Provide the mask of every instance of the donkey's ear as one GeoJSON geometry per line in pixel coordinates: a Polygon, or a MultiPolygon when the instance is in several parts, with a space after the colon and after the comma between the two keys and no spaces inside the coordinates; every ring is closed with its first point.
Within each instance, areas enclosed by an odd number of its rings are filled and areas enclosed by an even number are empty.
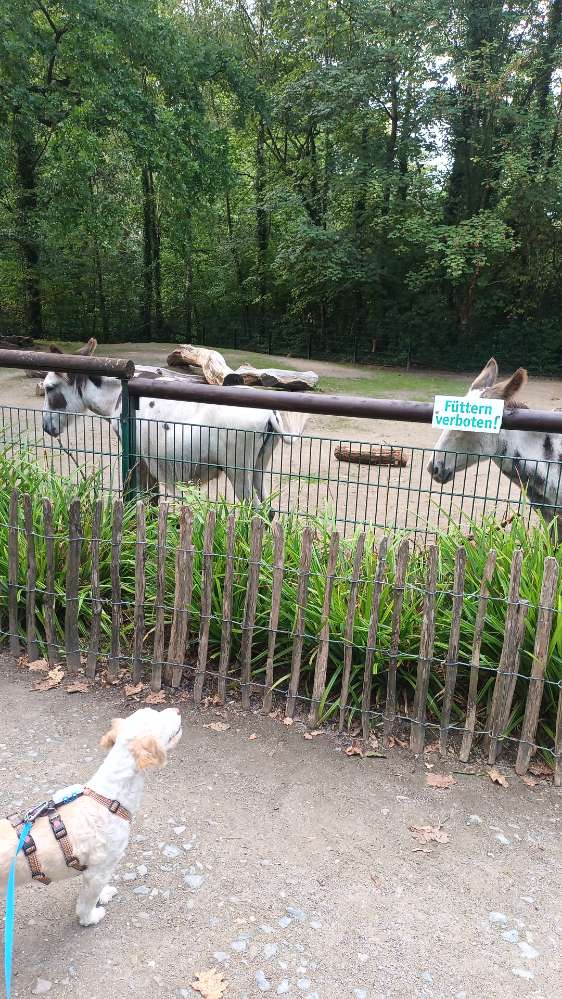
{"type": "Polygon", "coordinates": [[[471,390],[483,390],[487,388],[491,388],[497,380],[498,374],[498,366],[496,360],[492,357],[471,385],[471,390]]]}
{"type": "Polygon", "coordinates": [[[53,353],[58,354],[62,354],[63,352],[56,345],[52,344],[50,346],[50,352],[53,353]]]}
{"type": "Polygon", "coordinates": [[[526,369],[518,368],[512,376],[503,382],[495,384],[492,390],[488,393],[488,397],[507,400],[512,399],[526,384],[528,380],[528,375],[526,369]]]}
{"type": "Polygon", "coordinates": [[[76,351],[77,355],[89,356],[94,353],[97,347],[97,340],[94,338],[90,338],[87,343],[76,351]]]}

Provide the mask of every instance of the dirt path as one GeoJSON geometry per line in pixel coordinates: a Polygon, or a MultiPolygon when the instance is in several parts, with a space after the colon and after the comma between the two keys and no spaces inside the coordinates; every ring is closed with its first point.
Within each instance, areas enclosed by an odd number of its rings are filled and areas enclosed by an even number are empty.
{"type": "MultiPolygon", "coordinates": [[[[151,995],[164,999],[197,998],[189,986],[197,971],[220,966],[229,985],[224,999],[252,999],[265,993],[315,999],[482,999],[554,998],[559,992],[562,969],[562,876],[560,849],[561,792],[540,785],[531,789],[511,775],[507,792],[482,776],[457,776],[458,784],[448,792],[425,787],[425,764],[396,749],[385,759],[360,760],[346,757],[331,734],[305,741],[300,723],[289,729],[270,719],[227,708],[228,731],[217,733],[204,726],[218,717],[210,710],[199,713],[183,703],[184,737],[165,770],[149,777],[141,814],[135,821],[131,846],[120,871],[119,892],[104,921],[95,928],[80,930],[73,915],[77,883],[18,891],[14,996],[29,997],[41,978],[52,996],[98,999],[151,995]],[[430,853],[417,852],[407,826],[444,821],[451,841],[430,853]]],[[[4,660],[0,662],[1,735],[0,756],[2,814],[40,800],[68,782],[87,780],[103,756],[96,743],[113,716],[132,710],[117,689],[70,696],[60,689],[46,694],[30,693],[30,677],[4,660]]],[[[457,767],[452,756],[443,770],[457,767]]]]}

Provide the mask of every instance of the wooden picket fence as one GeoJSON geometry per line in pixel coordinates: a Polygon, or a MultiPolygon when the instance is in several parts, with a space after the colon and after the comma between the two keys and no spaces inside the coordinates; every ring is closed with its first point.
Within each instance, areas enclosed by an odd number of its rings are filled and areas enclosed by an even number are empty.
{"type": "MultiPolygon", "coordinates": [[[[229,682],[240,684],[242,706],[247,710],[258,696],[264,713],[271,711],[274,697],[283,697],[286,716],[293,719],[299,699],[307,702],[309,723],[318,725],[329,681],[330,611],[341,538],[336,530],[331,534],[324,574],[323,605],[317,635],[313,679],[306,698],[301,693],[303,647],[315,538],[312,525],[303,529],[296,585],[296,610],[286,690],[277,691],[275,660],[283,586],[286,574],[284,523],[277,520],[269,527],[259,515],[252,518],[239,655],[233,664],[231,653],[236,511],[229,512],[226,523],[226,549],[221,564],[222,607],[220,617],[220,646],[209,668],[209,643],[213,590],[217,568],[213,545],[217,512],[210,506],[206,510],[202,545],[196,644],[192,632],[195,550],[193,542],[193,510],[187,505],[173,507],[179,523],[171,620],[166,621],[166,555],[170,506],[164,502],[159,505],[156,553],[156,591],[151,642],[146,639],[146,508],[143,500],[136,503],[134,622],[131,641],[123,648],[122,631],[121,552],[123,537],[123,500],[112,502],[110,593],[111,629],[109,648],[102,656],[102,595],[100,585],[100,533],[106,500],[93,502],[90,537],[82,536],[80,499],[74,499],[69,508],[66,547],[64,646],[57,640],[55,540],[51,500],[42,499],[42,557],[44,561],[44,585],[38,638],[37,587],[37,529],[34,525],[32,499],[15,491],[11,494],[7,534],[7,608],[10,651],[19,656],[23,636],[29,661],[39,658],[43,648],[51,665],[65,658],[69,670],[83,669],[92,680],[103,665],[111,682],[120,676],[124,662],[130,662],[133,684],[150,676],[151,689],[158,692],[164,683],[178,689],[187,672],[192,677],[195,706],[214,687],[219,704],[224,704],[229,682]],[[253,674],[253,646],[265,530],[271,530],[273,559],[264,679],[258,684],[253,674]],[[81,552],[83,544],[89,545],[91,618],[88,649],[81,649],[79,633],[81,552]],[[25,586],[21,578],[22,533],[25,547],[25,586]],[[186,662],[189,643],[196,645],[196,658],[186,662]],[[22,637],[22,598],[25,603],[25,631],[22,637]],[[153,650],[147,671],[147,644],[153,650]]],[[[439,727],[439,751],[446,754],[452,729],[461,730],[460,760],[467,762],[476,738],[483,736],[482,747],[489,764],[494,764],[504,745],[518,676],[520,655],[529,603],[519,596],[524,552],[517,550],[512,561],[506,605],[503,645],[493,685],[493,694],[484,730],[476,730],[482,643],[491,581],[496,567],[496,552],[489,551],[480,583],[469,664],[461,663],[470,673],[463,726],[451,724],[459,664],[459,646],[465,589],[466,547],[457,548],[451,614],[439,727]]],[[[408,539],[402,539],[395,553],[393,579],[387,579],[388,537],[379,541],[365,648],[360,716],[362,736],[367,741],[378,718],[382,725],[382,742],[387,746],[397,723],[405,720],[396,707],[402,655],[400,645],[402,613],[411,548],[408,539]],[[386,651],[386,692],[383,711],[373,709],[373,667],[380,621],[383,586],[391,586],[390,642],[386,651]]],[[[516,772],[525,775],[535,749],[553,620],[556,612],[559,568],[556,558],[545,558],[526,704],[518,741],[516,772]]],[[[439,547],[428,547],[414,699],[409,721],[411,751],[422,753],[428,731],[428,689],[434,654],[439,547]]],[[[348,726],[354,626],[366,539],[364,532],[357,535],[348,584],[339,702],[338,729],[348,726]]],[[[562,781],[562,694],[560,690],[553,747],[556,785],[562,781]]]]}

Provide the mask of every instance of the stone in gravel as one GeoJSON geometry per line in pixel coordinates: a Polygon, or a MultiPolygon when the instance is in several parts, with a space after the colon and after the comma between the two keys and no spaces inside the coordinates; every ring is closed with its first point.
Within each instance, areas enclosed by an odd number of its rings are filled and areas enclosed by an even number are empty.
{"type": "Polygon", "coordinates": [[[192,874],[188,874],[184,876],[184,882],[186,886],[192,890],[196,890],[200,888],[204,881],[204,876],[200,875],[192,874]]]}
{"type": "Polygon", "coordinates": [[[125,882],[128,882],[136,880],[137,875],[133,873],[126,873],[121,876],[121,880],[125,882]]]}
{"type": "Polygon", "coordinates": [[[278,950],[278,946],[275,944],[266,944],[263,949],[263,953],[265,958],[270,959],[277,955],[278,950]]]}
{"type": "Polygon", "coordinates": [[[231,949],[237,952],[244,952],[247,948],[247,940],[238,940],[230,943],[231,949]]]}
{"type": "Polygon", "coordinates": [[[219,963],[223,963],[228,960],[230,955],[227,952],[218,951],[213,953],[214,959],[219,963]]]}
{"type": "Polygon", "coordinates": [[[67,968],[68,974],[72,977],[76,976],[77,972],[76,964],[72,963],[70,964],[69,964],[67,968]]]}
{"type": "Polygon", "coordinates": [[[511,842],[503,833],[500,832],[496,834],[495,838],[499,843],[503,845],[508,846],[512,843],[511,842]]]}
{"type": "Polygon", "coordinates": [[[260,928],[264,932],[268,934],[270,934],[274,932],[274,931],[272,927],[266,924],[262,924],[260,928]]]}
{"type": "Polygon", "coordinates": [[[148,873],[148,869],[146,865],[140,865],[136,867],[136,871],[137,873],[140,877],[144,877],[148,873]]]}
{"type": "Polygon", "coordinates": [[[528,960],[532,960],[539,956],[539,951],[526,942],[521,940],[518,944],[521,954],[524,958],[528,960]]]}
{"type": "Polygon", "coordinates": [[[519,938],[519,932],[515,929],[505,931],[501,934],[503,939],[510,943],[517,943],[519,938]]]}
{"type": "Polygon", "coordinates": [[[287,910],[288,915],[298,922],[302,922],[306,919],[305,914],[301,909],[291,906],[288,906],[286,912],[287,910]]]}
{"type": "Polygon", "coordinates": [[[534,979],[534,973],[529,970],[522,968],[512,968],[512,974],[523,979],[530,980],[534,979]]]}
{"type": "Polygon", "coordinates": [[[45,994],[51,990],[52,986],[52,982],[48,980],[42,978],[38,978],[35,986],[31,993],[34,995],[38,995],[45,994]]]}
{"type": "Polygon", "coordinates": [[[162,850],[163,855],[169,859],[173,859],[180,855],[181,852],[179,848],[169,844],[166,844],[162,850]]]}
{"type": "Polygon", "coordinates": [[[190,996],[193,996],[193,991],[192,993],[191,989],[189,993],[187,989],[181,988],[177,990],[176,995],[179,999],[190,999],[190,996]]]}
{"type": "Polygon", "coordinates": [[[508,922],[508,918],[505,914],[498,912],[490,912],[488,916],[489,922],[492,924],[501,925],[505,926],[508,922]]]}
{"type": "Polygon", "coordinates": [[[306,978],[302,978],[297,980],[297,986],[301,991],[307,992],[310,988],[311,984],[310,979],[306,978]]]}
{"type": "Polygon", "coordinates": [[[433,983],[433,977],[430,972],[425,972],[422,976],[422,980],[428,984],[432,985],[433,983]]]}
{"type": "Polygon", "coordinates": [[[367,962],[369,958],[368,954],[360,953],[357,956],[359,961],[362,963],[366,963],[367,962]]]}
{"type": "Polygon", "coordinates": [[[321,929],[322,925],[320,921],[316,920],[311,920],[309,924],[311,928],[316,929],[321,929]]]}
{"type": "Polygon", "coordinates": [[[133,893],[140,896],[146,896],[150,894],[150,889],[146,885],[142,885],[133,889],[133,893]]]}
{"type": "Polygon", "coordinates": [[[282,995],[286,994],[290,991],[290,987],[289,980],[285,978],[279,984],[277,988],[277,994],[282,995]]]}
{"type": "Polygon", "coordinates": [[[319,996],[318,992],[314,991],[315,992],[311,992],[307,993],[307,995],[306,999],[319,999],[319,996]]]}
{"type": "Polygon", "coordinates": [[[471,814],[468,818],[467,821],[467,825],[482,824],[483,820],[482,819],[479,815],[475,814],[471,814]]]}
{"type": "Polygon", "coordinates": [[[256,971],[256,983],[261,992],[265,992],[271,990],[271,985],[267,978],[262,970],[256,971]]]}
{"type": "Polygon", "coordinates": [[[185,831],[186,827],[185,825],[181,825],[177,826],[174,826],[173,830],[176,835],[180,835],[185,831]]]}
{"type": "Polygon", "coordinates": [[[290,917],[284,916],[286,917],[282,917],[278,920],[278,924],[282,929],[286,928],[290,925],[292,921],[290,917]]]}
{"type": "Polygon", "coordinates": [[[354,999],[367,999],[367,991],[363,989],[361,989],[355,988],[353,991],[354,999]]]}

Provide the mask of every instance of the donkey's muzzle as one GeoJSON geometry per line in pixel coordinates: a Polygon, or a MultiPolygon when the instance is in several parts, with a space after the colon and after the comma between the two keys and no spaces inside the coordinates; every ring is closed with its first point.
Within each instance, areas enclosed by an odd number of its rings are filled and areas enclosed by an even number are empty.
{"type": "Polygon", "coordinates": [[[441,484],[445,484],[449,482],[453,479],[455,470],[453,468],[447,469],[444,463],[440,463],[432,460],[427,464],[427,470],[435,481],[441,484]]]}
{"type": "Polygon", "coordinates": [[[53,413],[43,413],[42,424],[44,433],[56,438],[60,436],[62,431],[61,420],[59,414],[53,413]]]}

